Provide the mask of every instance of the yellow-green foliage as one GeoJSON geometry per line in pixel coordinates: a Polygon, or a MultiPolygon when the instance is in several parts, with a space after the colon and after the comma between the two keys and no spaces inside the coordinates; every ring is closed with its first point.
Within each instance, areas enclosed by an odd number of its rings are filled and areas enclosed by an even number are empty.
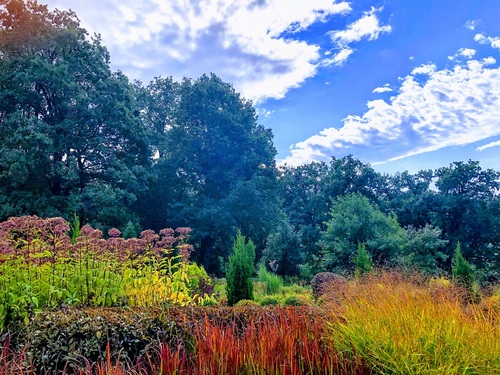
{"type": "Polygon", "coordinates": [[[252,300],[244,299],[240,300],[233,306],[240,307],[257,306],[259,306],[260,305],[256,302],[252,300]]]}
{"type": "Polygon", "coordinates": [[[137,270],[133,269],[127,269],[124,277],[125,287],[125,295],[130,306],[144,307],[149,306],[174,305],[186,306],[197,302],[199,295],[191,293],[189,273],[189,265],[182,261],[181,256],[169,257],[158,263],[153,256],[150,260],[150,265],[137,270]]]}
{"type": "Polygon", "coordinates": [[[107,307],[127,304],[135,306],[191,305],[195,304],[212,305],[217,302],[211,296],[213,289],[210,279],[203,268],[189,262],[190,246],[185,243],[190,228],[164,229],[157,234],[149,230],[141,232],[140,238],[124,239],[119,237],[120,233],[117,229],[110,229],[108,239],[102,239],[102,232],[85,225],[74,239],[68,236],[69,226],[63,218],[42,219],[35,216],[27,216],[0,223],[0,331],[10,324],[27,323],[33,315],[47,308],[52,309],[61,306],[78,306],[107,307]]]}
{"type": "Polygon", "coordinates": [[[438,277],[440,278],[431,278],[429,282],[429,286],[432,288],[449,288],[451,285],[451,281],[443,277],[438,277]]]}
{"type": "Polygon", "coordinates": [[[421,286],[387,274],[383,274],[355,284],[351,281],[343,303],[343,312],[332,326],[336,347],[346,357],[362,356],[375,373],[394,374],[500,374],[500,314],[498,310],[483,308],[479,305],[463,305],[459,295],[449,288],[449,293],[433,295],[427,286],[421,286]]]}

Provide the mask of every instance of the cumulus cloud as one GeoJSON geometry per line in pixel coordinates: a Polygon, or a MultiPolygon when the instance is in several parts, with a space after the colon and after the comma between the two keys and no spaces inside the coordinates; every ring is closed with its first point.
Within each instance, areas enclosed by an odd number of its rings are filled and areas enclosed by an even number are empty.
{"type": "Polygon", "coordinates": [[[430,75],[435,72],[436,68],[436,65],[432,64],[424,64],[412,70],[411,75],[430,75]]]}
{"type": "Polygon", "coordinates": [[[462,48],[458,50],[458,52],[453,56],[451,56],[447,57],[451,60],[455,60],[458,57],[472,58],[473,58],[476,53],[476,50],[469,48],[462,48]]]}
{"type": "Polygon", "coordinates": [[[373,93],[380,93],[391,92],[393,91],[389,84],[386,84],[380,87],[375,88],[372,92],[373,93]]]}
{"type": "MultiPolygon", "coordinates": [[[[105,45],[110,49],[113,66],[124,71],[130,77],[147,81],[157,75],[170,76],[179,79],[184,76],[196,77],[204,73],[215,72],[226,81],[232,82],[236,89],[246,97],[257,101],[269,98],[283,98],[289,89],[300,86],[306,79],[315,75],[323,57],[319,46],[300,39],[299,32],[305,30],[313,24],[326,21],[333,16],[340,16],[352,11],[348,2],[340,0],[291,1],[287,0],[168,0],[146,0],[139,2],[132,0],[90,0],[83,2],[76,0],[46,0],[50,6],[62,9],[73,8],[82,20],[82,24],[90,31],[101,33],[105,45]]],[[[334,55],[339,64],[347,52],[334,55]]]]}
{"type": "Polygon", "coordinates": [[[482,151],[489,148],[500,146],[500,141],[495,141],[482,146],[476,148],[477,151],[482,151]]]}
{"type": "MultiPolygon", "coordinates": [[[[408,156],[437,150],[445,147],[465,145],[495,136],[500,135],[500,67],[490,67],[491,60],[469,60],[452,68],[438,70],[434,64],[427,64],[416,68],[407,76],[401,79],[401,85],[396,95],[388,102],[377,100],[367,102],[368,110],[362,115],[351,115],[344,119],[341,128],[327,128],[306,140],[291,146],[291,155],[281,162],[290,165],[297,165],[313,161],[326,160],[332,155],[353,154],[363,153],[373,163],[400,159],[408,156]]],[[[496,142],[482,148],[497,146],[496,142]]]]}
{"type": "Polygon", "coordinates": [[[482,34],[476,34],[474,38],[475,41],[481,44],[490,44],[492,48],[500,49],[500,37],[489,37],[482,34]]]}
{"type": "Polygon", "coordinates": [[[331,31],[329,34],[333,42],[337,44],[340,48],[344,48],[354,42],[358,42],[363,39],[374,40],[378,38],[381,33],[389,33],[392,29],[390,25],[381,26],[376,14],[376,12],[382,11],[382,8],[373,8],[369,11],[364,13],[362,17],[348,26],[346,30],[331,31]]]}

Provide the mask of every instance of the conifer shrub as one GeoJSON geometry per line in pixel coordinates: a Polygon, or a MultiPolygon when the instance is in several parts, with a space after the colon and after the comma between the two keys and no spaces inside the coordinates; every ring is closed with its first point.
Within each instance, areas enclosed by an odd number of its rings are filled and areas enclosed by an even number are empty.
{"type": "Polygon", "coordinates": [[[228,270],[226,276],[226,291],[228,303],[231,307],[241,300],[253,300],[253,284],[252,277],[254,273],[255,250],[255,246],[251,240],[247,242],[245,237],[238,230],[238,233],[233,246],[233,254],[229,256],[228,270]]]}
{"type": "Polygon", "coordinates": [[[458,241],[452,261],[452,279],[454,283],[465,290],[464,296],[465,302],[479,302],[481,299],[481,293],[479,285],[475,280],[474,273],[475,275],[475,267],[466,260],[461,251],[461,245],[458,241]]]}
{"type": "Polygon", "coordinates": [[[366,249],[366,243],[358,243],[357,253],[354,258],[355,270],[355,276],[360,277],[372,271],[373,271],[373,263],[372,258],[370,254],[366,249]]]}
{"type": "Polygon", "coordinates": [[[461,251],[461,246],[460,242],[458,242],[454,252],[454,256],[452,262],[452,269],[453,281],[462,286],[466,288],[471,290],[474,280],[474,269],[472,265],[466,260],[461,251]]]}

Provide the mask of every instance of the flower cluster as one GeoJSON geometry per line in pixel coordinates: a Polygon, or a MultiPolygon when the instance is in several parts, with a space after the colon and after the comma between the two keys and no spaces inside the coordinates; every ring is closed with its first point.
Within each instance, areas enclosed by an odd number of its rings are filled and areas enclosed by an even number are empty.
{"type": "Polygon", "coordinates": [[[86,254],[106,258],[112,258],[123,261],[153,254],[158,258],[181,254],[183,261],[187,262],[193,250],[193,246],[186,243],[192,229],[183,227],[175,229],[167,228],[160,230],[158,234],[152,230],[143,230],[138,238],[125,239],[120,237],[122,233],[114,227],[108,231],[108,238],[104,240],[102,231],[85,224],[80,230],[80,235],[76,239],[76,243],[72,244],[69,234],[70,225],[61,217],[44,219],[36,216],[24,216],[22,217],[14,217],[0,224],[0,262],[21,256],[27,261],[39,264],[49,261],[54,262],[58,259],[73,257],[80,259],[86,254]]]}

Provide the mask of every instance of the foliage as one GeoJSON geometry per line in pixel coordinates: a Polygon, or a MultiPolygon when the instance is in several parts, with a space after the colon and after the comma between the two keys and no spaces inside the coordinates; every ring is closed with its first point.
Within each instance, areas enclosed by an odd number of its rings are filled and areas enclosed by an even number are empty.
{"type": "Polygon", "coordinates": [[[424,274],[428,274],[435,275],[440,273],[440,266],[447,260],[448,256],[441,251],[447,244],[449,240],[442,239],[442,233],[441,229],[432,227],[432,225],[427,224],[424,228],[417,229],[411,226],[406,229],[408,238],[408,242],[404,252],[403,266],[407,268],[413,268],[424,274]]]}
{"type": "Polygon", "coordinates": [[[498,221],[498,208],[500,203],[498,193],[500,189],[500,173],[489,169],[483,171],[478,162],[470,161],[466,162],[454,162],[448,167],[439,168],[435,171],[436,185],[440,193],[434,203],[434,210],[436,214],[434,221],[436,225],[442,228],[450,242],[446,250],[451,260],[454,250],[453,246],[457,241],[461,241],[461,250],[466,258],[472,261],[479,267],[486,267],[491,264],[498,264],[498,258],[492,250],[490,245],[499,242],[498,231],[485,231],[484,228],[494,228],[498,221]]]}
{"type": "Polygon", "coordinates": [[[373,264],[371,256],[367,250],[365,243],[359,243],[358,246],[357,253],[354,259],[355,269],[355,275],[358,277],[365,275],[373,270],[373,264]]]}
{"type": "Polygon", "coordinates": [[[253,300],[253,284],[252,277],[254,273],[255,247],[251,239],[247,242],[245,237],[238,231],[233,247],[233,254],[229,256],[229,264],[226,276],[226,292],[229,305],[231,306],[242,300],[253,300]]]}
{"type": "Polygon", "coordinates": [[[266,295],[261,298],[260,299],[258,302],[261,306],[269,306],[269,305],[273,306],[277,306],[281,303],[280,302],[279,298],[275,295],[266,295]]]}
{"type": "Polygon", "coordinates": [[[86,225],[81,228],[80,235],[73,244],[68,234],[70,227],[62,218],[41,219],[35,216],[25,216],[0,223],[0,329],[19,321],[28,322],[33,313],[63,305],[94,306],[113,306],[127,304],[134,306],[156,306],[168,304],[203,304],[210,300],[212,291],[210,279],[204,270],[196,265],[190,264],[188,260],[192,247],[186,243],[190,232],[189,228],[164,229],[158,234],[152,231],[142,231],[140,238],[124,239],[119,237],[120,233],[117,229],[109,230],[109,239],[103,240],[102,232],[86,225]]]}
{"type": "Polygon", "coordinates": [[[71,11],[49,11],[47,7],[34,1],[6,0],[0,6],[0,147],[0,221],[9,217],[35,213],[44,217],[63,216],[70,219],[75,212],[84,222],[91,222],[96,226],[117,226],[136,216],[130,207],[144,188],[140,182],[150,162],[143,129],[138,118],[132,89],[126,77],[120,73],[112,73],[109,66],[109,55],[99,36],[89,37],[86,31],[80,27],[78,17],[71,11]]]}
{"type": "Polygon", "coordinates": [[[257,277],[258,281],[265,284],[265,294],[274,294],[278,293],[283,286],[283,281],[281,277],[268,271],[263,263],[260,263],[258,266],[257,277]]]}
{"type": "MultiPolygon", "coordinates": [[[[6,374],[55,372],[56,368],[63,375],[75,371],[81,374],[115,374],[136,373],[140,374],[177,373],[202,374],[252,374],[257,373],[280,374],[354,374],[396,373],[415,374],[498,373],[500,366],[499,356],[500,314],[492,295],[478,304],[464,304],[460,288],[448,284],[439,294],[433,293],[434,285],[443,281],[430,282],[423,277],[376,271],[362,279],[344,280],[342,300],[334,305],[327,298],[321,308],[313,306],[261,307],[251,300],[247,306],[207,308],[194,307],[85,309],[65,308],[36,316],[25,329],[3,342],[3,350],[0,354],[0,370],[6,374]],[[28,341],[30,350],[22,349],[28,341]]],[[[288,297],[290,303],[308,302],[303,296],[288,297]]]]}
{"type": "Polygon", "coordinates": [[[454,256],[452,262],[452,269],[453,281],[458,284],[470,291],[472,291],[474,280],[474,269],[472,265],[465,259],[461,251],[461,245],[459,241],[456,246],[454,256]]]}
{"type": "Polygon", "coordinates": [[[319,242],[321,238],[321,232],[325,231],[333,199],[347,194],[358,193],[373,201],[384,192],[385,186],[384,178],[373,170],[370,166],[355,159],[351,154],[341,158],[332,158],[330,163],[316,162],[295,167],[285,166],[280,167],[278,180],[280,195],[283,200],[283,208],[293,229],[300,241],[300,247],[291,247],[287,250],[297,252],[288,256],[293,257],[303,256],[306,262],[301,271],[307,271],[307,276],[311,277],[322,269],[320,262],[320,249],[319,242]]]}
{"type": "Polygon", "coordinates": [[[242,299],[240,300],[234,304],[234,306],[241,307],[255,306],[259,306],[259,303],[253,300],[246,299],[242,299]]]}
{"type": "Polygon", "coordinates": [[[299,274],[299,266],[302,262],[303,258],[301,250],[299,235],[294,232],[293,228],[288,221],[284,221],[268,236],[265,248],[261,260],[275,273],[283,277],[286,275],[291,276],[299,274]]]}
{"type": "Polygon", "coordinates": [[[284,306],[306,306],[311,304],[311,302],[305,297],[301,295],[292,294],[288,294],[283,297],[282,304],[284,306]]]}
{"type": "Polygon", "coordinates": [[[147,225],[154,228],[166,225],[190,225],[194,230],[193,241],[198,244],[196,259],[211,273],[220,273],[218,257],[227,258],[238,228],[251,237],[260,252],[275,220],[278,210],[274,156],[276,152],[272,143],[272,132],[257,124],[255,110],[250,102],[242,98],[230,84],[225,83],[215,75],[203,75],[195,80],[185,79],[181,82],[175,82],[170,78],[157,78],[146,87],[137,89],[143,115],[142,119],[149,130],[152,146],[158,156],[152,170],[151,190],[145,197],[147,204],[141,203],[143,217],[147,225]]]}
{"type": "Polygon", "coordinates": [[[377,206],[373,204],[365,197],[359,194],[352,194],[338,197],[332,204],[330,219],[326,224],[328,228],[323,232],[322,243],[323,258],[322,262],[325,270],[333,271],[345,269],[346,265],[351,264],[357,249],[358,243],[366,243],[366,247],[372,255],[375,263],[379,265],[395,264],[406,244],[407,240],[405,231],[401,228],[393,214],[385,215],[377,206]]]}

